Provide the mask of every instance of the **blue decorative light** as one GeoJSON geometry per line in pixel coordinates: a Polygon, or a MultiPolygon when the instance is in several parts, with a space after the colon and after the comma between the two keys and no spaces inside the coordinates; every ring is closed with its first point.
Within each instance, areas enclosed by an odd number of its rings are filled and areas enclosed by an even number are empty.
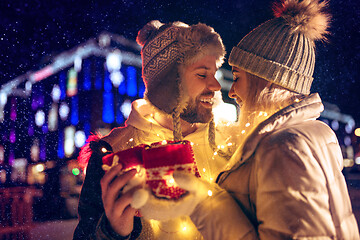
{"type": "Polygon", "coordinates": [[[87,139],[90,135],[92,133],[90,132],[91,130],[91,125],[89,120],[85,122],[83,128],[87,139]]]}
{"type": "Polygon", "coordinates": [[[113,100],[113,96],[112,92],[104,92],[103,95],[103,110],[102,117],[104,122],[106,123],[110,123],[114,122],[114,117],[115,119],[114,113],[113,100]]]}
{"type": "Polygon", "coordinates": [[[57,153],[59,158],[61,159],[64,158],[65,155],[64,150],[64,133],[62,129],[60,130],[59,128],[58,135],[58,153],[57,153]]]}
{"type": "Polygon", "coordinates": [[[86,91],[91,90],[91,64],[90,60],[86,60],[84,61],[83,72],[83,89],[86,91]]]}
{"type": "Polygon", "coordinates": [[[137,94],[137,81],[136,72],[136,68],[132,66],[128,66],[127,69],[127,95],[133,97],[135,97],[137,94]]]}
{"type": "Polygon", "coordinates": [[[63,72],[60,72],[59,77],[59,87],[61,92],[60,96],[60,100],[64,100],[66,97],[66,86],[67,76],[65,71],[61,71],[63,72]]]}
{"type": "Polygon", "coordinates": [[[97,62],[96,67],[95,84],[95,88],[96,90],[100,90],[102,87],[102,82],[103,74],[102,76],[103,71],[103,67],[101,63],[100,65],[100,62],[97,62]]]}
{"type": "Polygon", "coordinates": [[[121,106],[123,102],[123,97],[122,99],[121,95],[118,101],[118,104],[116,108],[116,121],[119,125],[120,124],[124,123],[125,120],[123,115],[120,109],[120,105],[121,106]]]}
{"type": "Polygon", "coordinates": [[[79,121],[79,117],[78,100],[78,96],[76,95],[72,97],[71,106],[71,117],[70,121],[72,125],[77,125],[79,121]]]}
{"type": "Polygon", "coordinates": [[[109,76],[110,76],[109,72],[106,70],[105,69],[104,84],[104,91],[107,92],[111,92],[112,88],[112,84],[111,80],[109,76]]]}

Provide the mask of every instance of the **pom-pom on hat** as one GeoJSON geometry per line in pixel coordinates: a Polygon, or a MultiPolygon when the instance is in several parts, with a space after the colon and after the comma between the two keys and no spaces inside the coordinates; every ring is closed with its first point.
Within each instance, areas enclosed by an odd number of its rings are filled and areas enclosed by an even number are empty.
{"type": "Polygon", "coordinates": [[[186,106],[182,98],[181,83],[179,72],[179,64],[187,65],[192,63],[206,55],[212,55],[218,57],[217,66],[220,67],[223,62],[225,53],[225,49],[219,34],[215,32],[213,28],[201,23],[190,26],[182,22],[176,22],[164,24],[157,20],[153,20],[145,25],[138,33],[137,40],[138,44],[143,47],[141,52],[142,62],[142,74],[146,89],[145,96],[154,106],[171,115],[175,109],[182,105],[180,111],[186,106]]]}
{"type": "Polygon", "coordinates": [[[240,68],[252,74],[274,83],[292,91],[303,94],[309,94],[312,82],[315,63],[315,40],[324,40],[330,19],[330,16],[323,11],[328,2],[319,2],[319,0],[284,0],[279,4],[274,6],[274,12],[275,18],[268,21],[255,28],[240,41],[237,46],[233,48],[229,58],[229,64],[240,68]]]}

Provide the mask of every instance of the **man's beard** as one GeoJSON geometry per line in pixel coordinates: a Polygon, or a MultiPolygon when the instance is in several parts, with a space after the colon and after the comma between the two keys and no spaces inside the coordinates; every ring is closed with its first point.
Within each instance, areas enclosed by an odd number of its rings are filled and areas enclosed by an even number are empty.
{"type": "Polygon", "coordinates": [[[200,101],[200,97],[199,97],[195,99],[191,99],[186,107],[183,112],[183,113],[180,114],[180,118],[190,123],[208,123],[213,118],[212,109],[213,108],[206,108],[202,106],[201,105],[200,101]]]}

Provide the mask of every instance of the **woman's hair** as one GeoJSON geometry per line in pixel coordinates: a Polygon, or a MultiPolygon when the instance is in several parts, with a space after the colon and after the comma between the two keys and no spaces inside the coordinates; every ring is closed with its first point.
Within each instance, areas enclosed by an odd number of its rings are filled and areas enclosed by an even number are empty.
{"type": "Polygon", "coordinates": [[[248,84],[247,95],[243,102],[242,106],[240,108],[239,127],[240,125],[240,142],[243,142],[245,139],[260,122],[262,122],[281,109],[305,97],[305,95],[297,93],[292,91],[247,72],[246,72],[248,84]]]}

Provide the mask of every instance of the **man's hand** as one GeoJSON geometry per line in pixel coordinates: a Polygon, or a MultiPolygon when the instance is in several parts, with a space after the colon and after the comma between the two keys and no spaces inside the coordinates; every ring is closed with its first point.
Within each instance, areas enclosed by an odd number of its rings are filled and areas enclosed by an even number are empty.
{"type": "Polygon", "coordinates": [[[134,177],[136,173],[135,168],[120,175],[118,175],[121,171],[122,167],[120,163],[118,165],[110,169],[103,177],[100,182],[101,186],[103,206],[104,206],[106,216],[111,226],[115,232],[122,236],[127,236],[132,232],[133,228],[134,216],[136,212],[136,209],[132,208],[130,204],[133,198],[133,194],[136,188],[131,189],[125,193],[121,193],[121,189],[128,183],[128,181],[134,177]]]}

